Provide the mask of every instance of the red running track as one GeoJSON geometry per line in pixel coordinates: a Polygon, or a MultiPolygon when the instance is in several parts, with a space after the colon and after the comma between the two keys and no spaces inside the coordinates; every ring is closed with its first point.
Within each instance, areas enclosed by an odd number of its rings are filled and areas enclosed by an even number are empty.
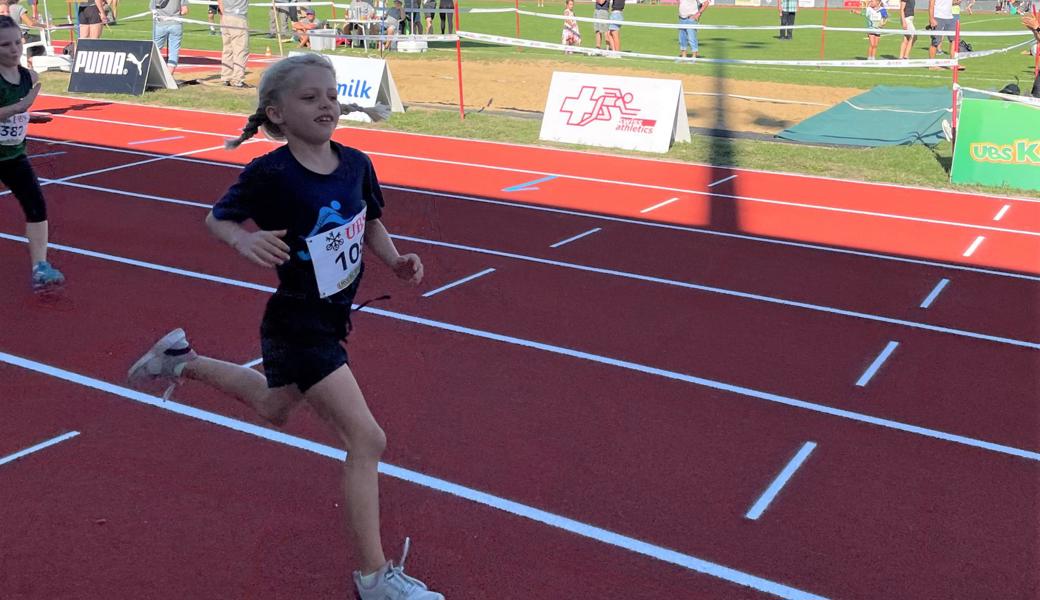
{"type": "MultiPolygon", "coordinates": [[[[392,443],[385,460],[832,598],[1031,598],[1036,593],[1036,461],[804,410],[586,360],[364,315],[350,344],[357,369],[392,443]],[[743,514],[793,452],[809,438],[820,446],[759,522],[743,514]]],[[[388,190],[390,230],[427,240],[398,242],[425,255],[429,276],[422,292],[492,265],[496,273],[423,300],[372,268],[365,289],[395,294],[384,309],[692,374],[1032,451],[1037,449],[1037,362],[1032,348],[653,283],[528,260],[535,257],[744,291],[1036,343],[1036,279],[963,269],[974,264],[933,266],[905,253],[900,261],[750,240],[388,190]],[[852,384],[887,339],[903,343],[893,360],[862,390],[852,384]],[[927,311],[916,306],[941,276],[951,285],[927,311]],[[547,245],[596,225],[603,230],[554,250],[547,245]],[[473,249],[506,251],[522,257],[488,255],[473,249]]],[[[145,511],[124,501],[147,491],[220,537],[201,543],[180,523],[126,529],[123,545],[151,550],[168,538],[199,547],[199,561],[184,561],[182,573],[207,572],[205,594],[316,596],[345,593],[342,573],[350,557],[301,548],[290,540],[328,529],[329,511],[292,517],[285,528],[263,523],[237,534],[222,523],[252,523],[321,497],[336,501],[331,473],[301,485],[313,493],[279,499],[287,474],[304,470],[276,468],[299,453],[191,422],[191,435],[172,429],[169,418],[110,395],[88,394],[129,424],[151,418],[154,433],[102,444],[90,415],[68,424],[67,384],[17,369],[0,383],[16,398],[38,385],[58,387],[53,411],[13,411],[12,451],[35,442],[25,432],[77,427],[83,436],[5,467],[26,469],[21,490],[43,476],[26,465],[61,466],[57,455],[89,437],[91,499],[111,502],[120,517],[145,511]],[[246,553],[250,568],[212,573],[211,551],[246,553]],[[136,455],[163,454],[168,445],[208,449],[204,465],[193,452],[133,465],[136,455]],[[222,492],[184,485],[212,473],[222,492]],[[225,514],[236,493],[246,490],[246,510],[225,514]],[[146,483],[98,485],[116,472],[146,483]],[[242,443],[268,450],[247,453],[253,467],[240,467],[242,443]],[[235,476],[236,467],[266,470],[263,477],[235,476]],[[273,496],[271,506],[258,507],[248,499],[273,496]]],[[[763,595],[623,551],[410,485],[389,484],[388,538],[408,533],[421,538],[412,567],[456,598],[558,598],[580,589],[591,597],[617,592],[636,598],[742,598],[763,595]],[[415,523],[414,505],[437,511],[415,523]],[[460,531],[487,532],[496,536],[459,539],[460,531]]],[[[26,294],[5,297],[4,314],[28,314],[0,333],[0,351],[116,383],[144,340],[183,323],[207,352],[243,363],[256,356],[256,324],[265,293],[61,252],[66,271],[82,274],[62,302],[40,306],[26,294]],[[110,349],[103,355],[49,342],[59,336],[110,349]]],[[[201,232],[202,207],[165,205],[88,188],[50,185],[47,194],[64,219],[53,239],[72,246],[259,283],[270,283],[270,275],[238,262],[201,232]]],[[[166,160],[69,182],[207,203],[234,178],[235,168],[166,160]]],[[[464,184],[437,168],[411,168],[407,179],[390,178],[376,157],[384,181],[411,186],[488,188],[487,197],[511,198],[475,170],[464,184]]],[[[43,177],[66,177],[119,163],[114,154],[58,145],[70,154],[39,168],[43,177]]],[[[244,418],[238,408],[195,386],[179,395],[193,405],[244,418]]],[[[143,561],[129,561],[131,587],[171,596],[143,561]]],[[[216,146],[220,139],[193,134],[153,149],[164,154],[216,146]]],[[[470,149],[488,163],[517,164],[540,160],[537,151],[511,149],[516,160],[487,152],[499,144],[470,149]]],[[[162,136],[111,124],[105,128],[111,146],[162,136]]],[[[22,245],[0,240],[8,277],[17,281],[22,245]]],[[[289,432],[331,444],[311,418],[293,421],[289,432]]],[[[44,551],[19,529],[23,569],[44,551]]],[[[62,137],[93,143],[103,140],[66,122],[62,137]]],[[[120,579],[94,572],[86,579],[103,591],[120,579]]],[[[67,531],[72,544],[105,525],[67,531]]],[[[3,233],[18,234],[17,214],[0,223],[3,233]]],[[[657,162],[627,161],[627,171],[642,173],[657,162]]],[[[224,124],[193,114],[191,129],[224,124]]],[[[439,153],[463,152],[461,142],[448,140],[439,153]]],[[[588,155],[568,152],[568,165],[578,168],[588,155]]],[[[260,142],[233,156],[255,154],[270,146],[260,142]]],[[[64,472],[82,469],[82,458],[70,457],[64,472]]],[[[531,205],[553,201],[521,192],[531,205]]],[[[340,547],[333,531],[323,547],[340,547]]],[[[226,161],[228,153],[199,154],[226,161]]],[[[53,586],[70,585],[49,574],[53,586]]]]}

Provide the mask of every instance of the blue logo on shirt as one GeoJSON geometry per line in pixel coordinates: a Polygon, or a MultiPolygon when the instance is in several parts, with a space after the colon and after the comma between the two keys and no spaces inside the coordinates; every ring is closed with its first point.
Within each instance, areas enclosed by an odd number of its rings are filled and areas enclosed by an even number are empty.
{"type": "MultiPolygon", "coordinates": [[[[337,226],[348,224],[348,222],[340,213],[341,204],[337,201],[332,201],[329,207],[322,207],[319,211],[318,217],[316,222],[310,233],[305,236],[305,239],[312,237],[317,234],[320,230],[331,224],[337,226]]],[[[311,261],[311,256],[305,249],[297,252],[297,257],[304,261],[311,261]]]]}

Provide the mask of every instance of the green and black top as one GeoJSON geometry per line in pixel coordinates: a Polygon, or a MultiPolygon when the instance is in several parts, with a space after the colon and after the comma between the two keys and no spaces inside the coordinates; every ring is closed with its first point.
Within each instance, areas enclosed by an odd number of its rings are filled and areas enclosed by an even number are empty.
{"type": "MultiPolygon", "coordinates": [[[[28,121],[28,111],[8,118],[0,123],[0,160],[9,160],[24,154],[26,149],[25,134],[28,121]]],[[[18,66],[19,80],[17,84],[13,84],[4,77],[0,77],[0,106],[5,107],[16,103],[29,94],[33,84],[31,72],[26,68],[18,66]]]]}

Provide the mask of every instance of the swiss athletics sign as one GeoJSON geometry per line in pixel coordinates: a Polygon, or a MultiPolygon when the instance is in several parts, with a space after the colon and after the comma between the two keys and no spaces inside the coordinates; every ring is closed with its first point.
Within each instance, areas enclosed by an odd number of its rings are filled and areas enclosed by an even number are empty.
{"type": "Polygon", "coordinates": [[[83,39],[77,42],[68,91],[79,92],[121,93],[139,95],[147,88],[158,87],[176,89],[176,85],[166,65],[159,55],[152,41],[83,39]]]}
{"type": "Polygon", "coordinates": [[[681,81],[559,72],[554,72],[549,91],[540,132],[540,139],[570,143],[666,153],[672,142],[690,142],[690,132],[681,81]]]}

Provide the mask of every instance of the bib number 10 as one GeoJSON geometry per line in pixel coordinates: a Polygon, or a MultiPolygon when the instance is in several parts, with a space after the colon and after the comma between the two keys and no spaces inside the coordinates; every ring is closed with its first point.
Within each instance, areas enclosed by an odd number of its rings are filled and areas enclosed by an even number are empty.
{"type": "Polygon", "coordinates": [[[362,211],[347,223],[306,239],[320,297],[324,298],[334,294],[350,286],[360,273],[362,258],[366,211],[362,211]]]}

